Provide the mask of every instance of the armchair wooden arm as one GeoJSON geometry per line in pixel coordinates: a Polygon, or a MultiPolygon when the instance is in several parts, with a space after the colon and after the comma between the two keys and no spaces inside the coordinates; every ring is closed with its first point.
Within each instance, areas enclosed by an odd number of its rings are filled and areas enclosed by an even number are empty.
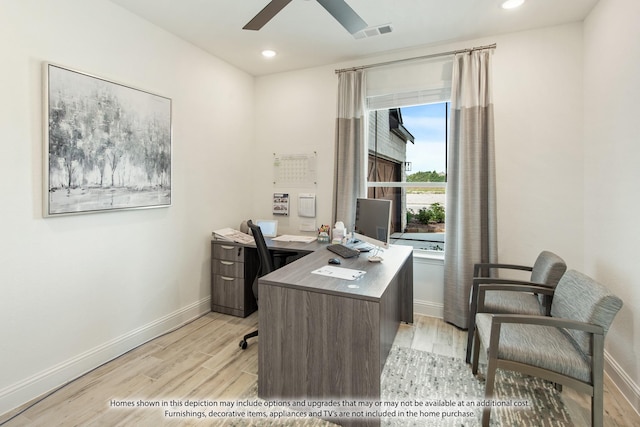
{"type": "Polygon", "coordinates": [[[574,320],[566,318],[543,316],[505,314],[492,314],[492,329],[491,333],[493,338],[494,332],[499,332],[501,325],[507,323],[513,323],[546,326],[550,326],[559,328],[579,330],[592,334],[604,335],[604,328],[599,325],[574,320]]]}
{"type": "Polygon", "coordinates": [[[519,265],[515,264],[495,263],[475,263],[474,266],[474,270],[473,277],[480,277],[481,270],[487,273],[492,269],[507,269],[516,270],[527,271],[531,272],[533,268],[532,266],[519,265]]]}

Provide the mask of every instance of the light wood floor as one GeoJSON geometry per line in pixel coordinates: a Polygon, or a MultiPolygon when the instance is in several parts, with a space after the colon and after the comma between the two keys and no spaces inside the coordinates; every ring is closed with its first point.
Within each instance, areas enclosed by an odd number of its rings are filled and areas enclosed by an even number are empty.
{"type": "MultiPolygon", "coordinates": [[[[242,336],[257,327],[257,313],[243,319],[216,313],[210,313],[179,329],[145,344],[81,377],[42,400],[36,400],[0,417],[0,425],[8,427],[23,426],[125,426],[192,425],[195,419],[166,419],[161,409],[147,408],[125,409],[112,406],[112,401],[168,401],[176,399],[236,400],[256,386],[258,339],[252,339],[248,348],[242,352],[237,345],[242,336]]],[[[413,325],[402,325],[395,341],[397,345],[464,359],[466,333],[438,319],[417,315],[413,325]]],[[[605,382],[605,426],[640,426],[640,417],[607,378],[605,382]]],[[[589,425],[590,400],[565,387],[562,396],[576,426],[589,425]]]]}

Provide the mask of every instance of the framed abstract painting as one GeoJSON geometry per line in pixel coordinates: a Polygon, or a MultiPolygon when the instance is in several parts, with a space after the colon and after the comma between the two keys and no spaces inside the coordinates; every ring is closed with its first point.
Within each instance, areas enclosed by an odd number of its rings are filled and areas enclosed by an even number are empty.
{"type": "Polygon", "coordinates": [[[44,163],[45,188],[44,215],[48,217],[64,215],[172,206],[172,99],[123,84],[49,63],[44,63],[44,132],[45,136],[44,163]]]}

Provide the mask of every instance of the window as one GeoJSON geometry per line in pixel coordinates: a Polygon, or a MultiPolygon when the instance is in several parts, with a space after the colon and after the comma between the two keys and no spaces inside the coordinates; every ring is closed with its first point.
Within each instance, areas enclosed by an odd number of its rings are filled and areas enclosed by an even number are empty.
{"type": "Polygon", "coordinates": [[[449,102],[442,102],[408,107],[374,110],[369,112],[368,157],[367,189],[369,198],[379,198],[392,200],[394,208],[392,223],[392,243],[408,245],[418,250],[437,251],[444,251],[444,235],[446,220],[446,174],[448,139],[448,118],[449,102]]]}

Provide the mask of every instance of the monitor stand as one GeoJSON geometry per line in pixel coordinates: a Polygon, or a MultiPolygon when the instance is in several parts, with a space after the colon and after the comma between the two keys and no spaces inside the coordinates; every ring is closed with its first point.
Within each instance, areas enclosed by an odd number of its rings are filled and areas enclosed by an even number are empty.
{"type": "Polygon", "coordinates": [[[361,253],[366,252],[371,252],[369,251],[375,250],[376,247],[366,242],[353,238],[346,243],[346,246],[357,250],[361,252],[361,253]]]}
{"type": "Polygon", "coordinates": [[[380,253],[384,251],[379,247],[377,246],[373,246],[373,249],[371,254],[368,258],[369,263],[370,262],[381,262],[384,260],[383,259],[380,255],[380,253]]]}

